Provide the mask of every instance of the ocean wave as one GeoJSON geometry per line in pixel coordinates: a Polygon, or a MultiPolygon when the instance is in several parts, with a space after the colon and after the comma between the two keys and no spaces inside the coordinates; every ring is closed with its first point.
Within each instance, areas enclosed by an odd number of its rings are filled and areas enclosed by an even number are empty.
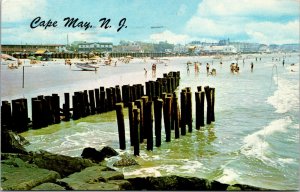
{"type": "Polygon", "coordinates": [[[288,127],[292,122],[292,120],[288,115],[287,117],[272,121],[269,125],[258,131],[250,135],[246,136],[243,140],[244,144],[241,148],[241,153],[247,156],[250,156],[255,157],[264,161],[273,162],[272,160],[265,155],[268,151],[269,145],[265,140],[265,138],[277,132],[286,132],[288,127]]]}
{"type": "MultiPolygon", "coordinates": [[[[276,110],[275,112],[278,113],[285,113],[292,110],[299,110],[299,82],[291,81],[282,78],[278,78],[278,89],[273,93],[275,94],[271,96],[267,99],[267,103],[268,103],[274,106],[276,110]]],[[[277,81],[277,78],[273,80],[277,81]]]]}
{"type": "Polygon", "coordinates": [[[217,180],[222,183],[233,184],[237,183],[237,179],[239,178],[239,174],[237,172],[230,168],[225,168],[224,167],[222,176],[218,179],[217,180]]]}

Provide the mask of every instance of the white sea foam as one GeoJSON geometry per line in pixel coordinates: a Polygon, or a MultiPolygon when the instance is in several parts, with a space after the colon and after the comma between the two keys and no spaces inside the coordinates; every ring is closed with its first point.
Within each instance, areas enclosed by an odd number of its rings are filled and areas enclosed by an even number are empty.
{"type": "Polygon", "coordinates": [[[286,132],[288,127],[292,122],[291,118],[288,115],[287,117],[272,121],[269,125],[258,131],[250,135],[246,136],[243,140],[244,144],[241,149],[242,153],[248,156],[253,156],[258,158],[262,160],[269,160],[264,154],[267,150],[269,146],[269,144],[265,141],[265,137],[267,137],[274,133],[279,132],[286,132]]]}
{"type": "Polygon", "coordinates": [[[239,174],[232,169],[228,168],[224,168],[223,173],[223,175],[218,179],[217,180],[222,183],[232,184],[237,183],[237,179],[239,178],[239,174]]]}
{"type": "MultiPolygon", "coordinates": [[[[274,95],[270,96],[267,100],[267,102],[275,107],[276,111],[276,113],[285,113],[292,110],[298,110],[299,108],[299,82],[293,82],[282,78],[278,78],[278,88],[274,93],[274,95]]],[[[277,78],[273,80],[277,81],[277,78]]]]}

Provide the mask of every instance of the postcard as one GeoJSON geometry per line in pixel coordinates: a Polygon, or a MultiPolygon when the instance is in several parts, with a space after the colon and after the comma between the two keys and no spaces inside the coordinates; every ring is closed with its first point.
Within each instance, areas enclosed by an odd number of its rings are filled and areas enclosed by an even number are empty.
{"type": "Polygon", "coordinates": [[[188,1],[170,0],[161,1],[155,0],[9,0],[1,0],[1,7],[1,190],[81,190],[203,190],[207,191],[222,190],[299,190],[299,1],[293,0],[192,0],[188,1]]]}

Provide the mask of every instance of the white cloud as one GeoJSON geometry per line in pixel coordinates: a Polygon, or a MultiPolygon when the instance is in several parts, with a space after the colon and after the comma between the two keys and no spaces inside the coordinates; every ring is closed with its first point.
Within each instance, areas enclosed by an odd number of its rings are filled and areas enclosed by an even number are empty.
{"type": "Polygon", "coordinates": [[[290,43],[295,43],[299,42],[299,21],[295,20],[284,24],[278,23],[266,22],[262,22],[250,23],[245,26],[245,30],[251,39],[251,41],[259,42],[264,43],[275,43],[279,44],[290,43]]]}
{"type": "Polygon", "coordinates": [[[33,14],[39,16],[44,13],[47,4],[46,0],[3,0],[2,3],[1,7],[2,15],[2,22],[11,22],[20,21],[24,19],[32,18],[33,14]]]}
{"type": "Polygon", "coordinates": [[[296,0],[238,0],[203,0],[198,7],[198,14],[200,15],[209,17],[210,16],[254,16],[261,15],[265,16],[266,15],[270,16],[283,15],[298,15],[299,2],[296,0]]]}
{"type": "Polygon", "coordinates": [[[176,44],[177,43],[188,43],[185,41],[189,41],[190,39],[188,35],[178,34],[176,34],[168,30],[166,30],[160,33],[151,34],[150,36],[150,40],[156,42],[163,41],[167,41],[167,42],[176,44]]]}
{"type": "Polygon", "coordinates": [[[194,36],[201,37],[205,37],[218,39],[222,38],[233,37],[236,39],[242,38],[261,43],[295,43],[299,42],[299,20],[295,19],[299,16],[299,2],[295,0],[287,0],[283,1],[275,0],[221,0],[223,1],[215,0],[203,0],[198,6],[197,13],[186,23],[185,32],[194,36]],[[293,17],[295,21],[285,21],[293,17]],[[285,20],[276,20],[284,17],[285,20]]]}

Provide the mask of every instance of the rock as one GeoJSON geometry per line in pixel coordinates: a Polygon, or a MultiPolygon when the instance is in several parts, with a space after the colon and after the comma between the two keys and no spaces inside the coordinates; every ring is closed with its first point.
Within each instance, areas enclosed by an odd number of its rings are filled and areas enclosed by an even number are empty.
{"type": "Polygon", "coordinates": [[[218,189],[216,184],[213,183],[208,180],[194,177],[184,177],[172,175],[171,176],[155,177],[135,178],[131,178],[127,180],[132,184],[133,188],[133,190],[226,190],[226,189],[228,185],[224,184],[226,187],[221,187],[218,189]]]}
{"type": "Polygon", "coordinates": [[[117,166],[115,167],[122,166],[126,166],[139,165],[137,161],[131,156],[127,155],[129,154],[123,154],[125,155],[121,155],[121,159],[114,163],[113,166],[117,166]]]}
{"type": "Polygon", "coordinates": [[[110,157],[119,155],[118,152],[117,152],[112,148],[108,146],[103,147],[100,151],[100,152],[104,157],[105,158],[109,158],[110,157]]]}
{"type": "Polygon", "coordinates": [[[60,176],[57,172],[39,168],[33,168],[35,167],[30,168],[26,167],[16,167],[12,165],[2,164],[1,167],[1,186],[3,190],[29,190],[36,186],[40,185],[42,183],[48,182],[52,182],[56,181],[56,179],[60,178],[60,176]]]}
{"type": "Polygon", "coordinates": [[[10,131],[5,130],[1,131],[1,152],[4,153],[18,153],[27,154],[27,152],[25,148],[23,146],[24,143],[26,143],[25,140],[21,139],[21,137],[15,133],[11,131],[10,131]]]}
{"type": "Polygon", "coordinates": [[[113,148],[106,146],[99,151],[98,151],[94,148],[88,147],[83,149],[83,151],[81,155],[82,158],[84,158],[92,160],[94,162],[98,163],[102,161],[106,158],[107,158],[118,155],[118,154],[113,148]]]}
{"type": "Polygon", "coordinates": [[[256,187],[242,184],[235,184],[233,185],[228,189],[236,188],[240,188],[240,190],[247,191],[268,191],[273,189],[268,189],[256,187]]]}
{"type": "MultiPolygon", "coordinates": [[[[62,185],[64,185],[73,190],[120,190],[124,188],[124,183],[126,187],[126,183],[126,182],[111,182],[111,180],[123,180],[125,176],[121,173],[116,171],[106,171],[107,169],[106,167],[100,166],[92,166],[94,167],[89,167],[85,169],[80,172],[72,174],[65,178],[58,180],[58,182],[62,185]]],[[[129,186],[130,184],[131,183],[127,183],[129,186]]]]}
{"type": "Polygon", "coordinates": [[[31,189],[31,190],[46,191],[59,191],[66,190],[65,188],[59,185],[52,183],[44,183],[42,184],[37,186],[31,189]]]}
{"type": "Polygon", "coordinates": [[[38,167],[56,171],[63,177],[65,177],[75,172],[78,172],[88,167],[96,165],[87,159],[83,159],[79,157],[71,157],[63,155],[49,153],[49,152],[42,151],[39,153],[33,153],[32,157],[31,162],[37,165],[38,167]]]}
{"type": "Polygon", "coordinates": [[[265,189],[251,186],[247,185],[236,184],[234,185],[230,185],[218,182],[219,181],[211,181],[206,179],[193,177],[187,177],[171,175],[172,176],[154,177],[142,177],[126,179],[131,183],[132,187],[131,191],[132,190],[175,190],[195,190],[199,191],[203,190],[210,191],[214,191],[237,190],[244,190],[249,191],[253,190],[256,191],[260,190],[264,190],[266,191],[271,189],[265,189]]]}
{"type": "Polygon", "coordinates": [[[88,147],[89,148],[84,148],[82,153],[81,156],[82,158],[89,159],[95,162],[100,162],[104,160],[104,157],[101,152],[97,151],[95,148],[88,147]]]}
{"type": "Polygon", "coordinates": [[[118,185],[121,191],[122,190],[131,190],[133,189],[131,183],[129,181],[125,180],[111,180],[107,181],[107,183],[114,184],[118,185]]]}
{"type": "Polygon", "coordinates": [[[1,164],[5,164],[13,167],[23,167],[32,168],[36,168],[38,167],[34,164],[30,164],[26,162],[25,163],[22,159],[18,158],[12,158],[4,160],[3,161],[2,159],[1,164]]]}
{"type": "Polygon", "coordinates": [[[59,173],[62,177],[65,177],[75,172],[79,172],[87,167],[97,165],[87,159],[83,159],[79,157],[71,157],[63,155],[55,154],[50,153],[45,151],[40,151],[38,152],[31,152],[27,154],[21,154],[3,153],[1,154],[1,158],[5,160],[19,158],[26,162],[30,163],[31,164],[35,164],[37,167],[55,171],[59,173]]]}

